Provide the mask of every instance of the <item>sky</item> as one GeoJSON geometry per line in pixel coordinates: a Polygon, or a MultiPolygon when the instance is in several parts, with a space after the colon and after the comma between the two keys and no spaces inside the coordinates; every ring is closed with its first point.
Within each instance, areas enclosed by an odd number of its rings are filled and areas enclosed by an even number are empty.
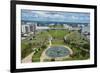
{"type": "Polygon", "coordinates": [[[64,22],[68,23],[66,22],[71,23],[90,23],[90,13],[86,13],[80,12],[81,13],[77,12],[69,12],[55,11],[41,11],[37,10],[39,11],[34,10],[30,10],[22,9],[21,12],[21,20],[28,21],[44,21],[49,22],[47,21],[52,22],[64,22]]]}

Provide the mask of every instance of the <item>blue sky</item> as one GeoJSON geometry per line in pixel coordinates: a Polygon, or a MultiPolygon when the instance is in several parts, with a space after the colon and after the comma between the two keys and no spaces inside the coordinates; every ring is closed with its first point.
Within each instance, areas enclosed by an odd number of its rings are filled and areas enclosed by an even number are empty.
{"type": "Polygon", "coordinates": [[[22,9],[21,12],[21,20],[30,21],[44,21],[57,22],[65,22],[78,23],[90,23],[90,14],[89,13],[85,13],[81,12],[83,13],[73,12],[64,12],[58,11],[60,12],[52,11],[40,11],[30,10],[22,9]]]}

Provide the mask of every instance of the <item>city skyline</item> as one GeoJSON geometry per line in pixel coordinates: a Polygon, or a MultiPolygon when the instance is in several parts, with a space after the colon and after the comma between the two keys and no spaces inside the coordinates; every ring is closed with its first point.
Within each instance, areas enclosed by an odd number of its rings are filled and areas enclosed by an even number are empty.
{"type": "Polygon", "coordinates": [[[32,22],[37,21],[37,22],[39,21],[43,22],[41,21],[46,22],[59,22],[72,23],[88,23],[89,25],[90,21],[90,13],[76,12],[68,12],[54,11],[40,11],[32,10],[22,9],[21,12],[21,20],[24,21],[34,21],[32,22]]]}

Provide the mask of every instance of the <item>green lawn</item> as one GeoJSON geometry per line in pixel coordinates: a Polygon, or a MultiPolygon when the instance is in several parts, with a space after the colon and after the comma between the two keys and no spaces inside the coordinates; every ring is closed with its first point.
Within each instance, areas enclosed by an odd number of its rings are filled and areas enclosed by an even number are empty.
{"type": "Polygon", "coordinates": [[[32,49],[33,48],[40,48],[40,50],[33,55],[32,61],[34,62],[38,62],[40,61],[40,57],[42,53],[46,48],[49,44],[49,38],[52,37],[52,42],[51,40],[52,46],[55,45],[64,45],[68,46],[73,50],[74,54],[71,56],[69,56],[71,57],[63,60],[79,60],[88,59],[89,57],[89,51],[88,53],[82,50],[82,48],[85,49],[89,50],[90,46],[89,48],[89,40],[86,39],[85,36],[81,36],[81,34],[77,31],[62,30],[49,30],[45,31],[42,31],[40,32],[36,35],[34,36],[36,37],[31,40],[27,40],[29,39],[28,37],[26,40],[22,40],[21,48],[22,52],[21,50],[22,53],[21,54],[23,59],[25,57],[32,52],[33,52],[32,49]],[[64,40],[64,37],[66,37],[66,40],[64,40]]]}
{"type": "Polygon", "coordinates": [[[68,30],[49,30],[48,33],[54,38],[59,39],[63,39],[66,34],[68,34],[68,30]]]}
{"type": "Polygon", "coordinates": [[[52,43],[52,45],[65,45],[64,41],[62,40],[53,40],[52,43]]]}

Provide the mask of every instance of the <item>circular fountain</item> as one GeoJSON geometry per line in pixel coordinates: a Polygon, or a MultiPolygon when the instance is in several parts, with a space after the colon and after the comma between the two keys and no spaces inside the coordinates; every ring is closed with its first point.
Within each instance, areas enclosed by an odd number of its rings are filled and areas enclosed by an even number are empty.
{"type": "Polygon", "coordinates": [[[67,48],[63,46],[53,46],[49,48],[48,48],[45,53],[48,57],[53,58],[58,58],[68,56],[70,54],[70,50],[67,48]]]}

